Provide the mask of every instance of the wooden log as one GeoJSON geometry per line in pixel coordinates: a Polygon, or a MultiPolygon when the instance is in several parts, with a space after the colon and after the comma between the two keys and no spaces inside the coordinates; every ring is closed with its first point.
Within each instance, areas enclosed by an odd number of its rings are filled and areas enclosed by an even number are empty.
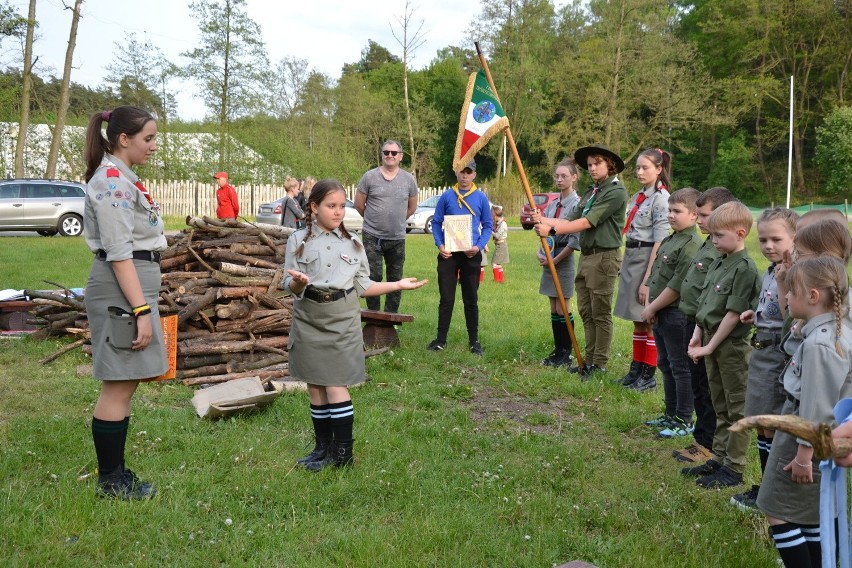
{"type": "Polygon", "coordinates": [[[273,269],[242,265],[238,265],[226,262],[221,262],[219,268],[221,272],[238,276],[251,277],[260,276],[273,278],[280,269],[273,269]]]}
{"type": "Polygon", "coordinates": [[[240,341],[249,339],[245,331],[235,332],[211,332],[205,329],[192,328],[194,329],[178,332],[178,341],[187,341],[197,339],[203,340],[204,342],[215,341],[240,341]]]}
{"type": "Polygon", "coordinates": [[[206,341],[198,345],[192,344],[187,345],[188,342],[180,342],[178,345],[178,353],[184,356],[204,354],[221,353],[231,353],[265,349],[274,349],[281,353],[283,348],[286,348],[288,341],[288,336],[277,336],[257,340],[212,342],[206,341]]]}
{"type": "Polygon", "coordinates": [[[230,302],[227,304],[220,304],[215,307],[215,313],[217,318],[222,319],[229,319],[233,320],[238,319],[244,319],[249,316],[254,306],[251,302],[235,300],[230,302]]]}
{"type": "Polygon", "coordinates": [[[229,286],[263,286],[264,288],[268,287],[272,280],[272,276],[259,276],[243,277],[235,276],[219,271],[213,271],[212,277],[222,284],[229,286]]]}
{"type": "Polygon", "coordinates": [[[167,259],[161,259],[160,267],[162,272],[166,272],[184,265],[194,259],[191,253],[187,252],[182,254],[179,254],[167,259]]]}
{"type": "MultiPolygon", "coordinates": [[[[278,245],[267,236],[266,238],[270,240],[271,244],[237,243],[231,244],[229,248],[234,253],[253,256],[257,255],[260,256],[283,256],[286,248],[285,244],[278,245]]],[[[210,247],[209,243],[205,243],[205,249],[210,247]]]]}
{"type": "Polygon", "coordinates": [[[258,286],[241,286],[239,287],[221,287],[217,288],[217,299],[232,299],[245,298],[264,293],[265,288],[258,286]]]}
{"type": "Polygon", "coordinates": [[[205,251],[207,258],[214,260],[221,260],[243,265],[258,266],[275,270],[281,265],[264,260],[261,260],[256,257],[234,253],[228,250],[216,249],[208,249],[205,251]]]}
{"type": "Polygon", "coordinates": [[[200,367],[216,365],[222,363],[226,363],[229,361],[253,361],[262,358],[261,354],[253,353],[229,353],[225,354],[211,354],[188,356],[178,356],[177,361],[177,369],[192,369],[200,367]]]}
{"type": "Polygon", "coordinates": [[[87,340],[85,337],[67,345],[62,348],[53,354],[41,360],[40,363],[44,365],[58,358],[64,354],[73,350],[83,345],[87,340]]]}
{"type": "Polygon", "coordinates": [[[214,365],[176,371],[176,378],[179,379],[228,374],[253,370],[263,368],[282,363],[287,362],[287,356],[274,355],[251,361],[230,361],[214,365]]]}
{"type": "Polygon", "coordinates": [[[73,314],[79,314],[80,312],[76,310],[68,311],[57,313],[50,314],[46,314],[41,316],[45,321],[52,322],[59,321],[67,318],[73,314]]]}
{"type": "MultiPolygon", "coordinates": [[[[59,294],[34,290],[24,290],[24,295],[30,298],[44,300],[62,305],[82,311],[85,310],[85,305],[83,301],[70,296],[63,296],[59,294]]],[[[277,268],[277,266],[272,266],[269,268],[277,268]]]]}
{"type": "Polygon", "coordinates": [[[216,289],[211,288],[202,296],[198,300],[191,303],[184,308],[179,312],[178,321],[179,325],[187,321],[192,316],[196,314],[200,310],[206,307],[214,302],[216,297],[216,289]]]}
{"type": "Polygon", "coordinates": [[[283,280],[284,276],[284,271],[283,267],[279,267],[276,271],[267,289],[267,294],[272,294],[279,289],[283,280]]]}
{"type": "Polygon", "coordinates": [[[180,280],[205,279],[210,277],[210,271],[173,271],[171,272],[163,272],[162,279],[167,281],[180,280]]]}
{"type": "Polygon", "coordinates": [[[288,364],[282,363],[283,364],[274,365],[268,368],[238,373],[194,378],[183,380],[182,383],[187,386],[195,386],[205,384],[214,384],[236,379],[257,376],[263,381],[267,381],[271,379],[287,377],[289,376],[288,364]]]}
{"type": "Polygon", "coordinates": [[[267,293],[256,293],[255,297],[260,303],[260,304],[272,309],[277,309],[292,308],[292,298],[279,298],[267,293]]]}

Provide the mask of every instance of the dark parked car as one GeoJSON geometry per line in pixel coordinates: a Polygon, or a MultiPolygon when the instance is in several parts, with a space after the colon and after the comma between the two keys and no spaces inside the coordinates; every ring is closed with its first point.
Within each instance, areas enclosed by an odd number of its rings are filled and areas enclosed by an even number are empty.
{"type": "MultiPolygon", "coordinates": [[[[559,198],[560,193],[534,193],[533,198],[536,206],[540,213],[543,214],[549,204],[553,201],[559,198]]],[[[532,210],[527,202],[523,207],[520,216],[520,221],[523,229],[528,230],[532,229],[533,225],[531,216],[532,210]]]]}
{"type": "Polygon", "coordinates": [[[64,236],[80,236],[83,231],[83,217],[85,198],[85,185],[76,182],[56,180],[28,179],[0,180],[0,231],[35,231],[44,236],[50,236],[58,233],[64,236]]]}

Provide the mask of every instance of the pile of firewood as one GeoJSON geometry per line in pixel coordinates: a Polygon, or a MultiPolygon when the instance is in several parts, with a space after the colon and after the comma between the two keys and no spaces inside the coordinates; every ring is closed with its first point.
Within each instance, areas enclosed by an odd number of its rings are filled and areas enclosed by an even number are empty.
{"type": "MultiPolygon", "coordinates": [[[[189,385],[215,383],[248,376],[258,376],[265,380],[287,377],[287,344],[291,318],[292,300],[279,288],[284,276],[283,264],[287,238],[294,230],[273,225],[218,221],[206,218],[187,218],[188,229],[169,239],[169,247],[161,256],[162,283],[159,302],[161,316],[176,315],[178,320],[177,378],[189,385]]],[[[51,360],[87,341],[89,335],[84,303],[68,291],[57,295],[26,291],[29,296],[42,304],[32,311],[43,327],[34,336],[77,334],[83,338],[45,360],[51,360]]]]}

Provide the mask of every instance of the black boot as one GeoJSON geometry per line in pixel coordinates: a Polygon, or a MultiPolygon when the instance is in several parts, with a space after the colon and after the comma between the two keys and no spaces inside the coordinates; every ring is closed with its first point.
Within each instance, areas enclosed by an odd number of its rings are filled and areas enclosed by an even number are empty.
{"type": "Polygon", "coordinates": [[[639,378],[643,373],[644,368],[645,364],[634,360],[632,361],[628,372],[621,380],[621,384],[626,387],[634,384],[639,378]]]}
{"type": "Polygon", "coordinates": [[[150,483],[141,481],[131,470],[122,468],[109,473],[105,475],[99,475],[97,492],[100,497],[111,498],[126,500],[142,500],[152,498],[156,493],[156,488],[150,483]]]}
{"type": "Polygon", "coordinates": [[[318,472],[328,467],[342,467],[351,465],[354,461],[352,447],[353,449],[353,440],[335,440],[328,448],[325,457],[319,460],[306,463],[305,468],[309,471],[314,472],[318,472]]]}
{"type": "Polygon", "coordinates": [[[305,465],[310,462],[319,461],[326,457],[328,448],[330,447],[332,440],[331,438],[325,438],[315,437],[315,447],[310,453],[297,461],[298,464],[305,465]]]}
{"type": "Polygon", "coordinates": [[[641,392],[647,391],[656,388],[656,384],[655,375],[656,367],[645,364],[643,364],[642,373],[635,382],[627,387],[629,388],[641,392]]]}

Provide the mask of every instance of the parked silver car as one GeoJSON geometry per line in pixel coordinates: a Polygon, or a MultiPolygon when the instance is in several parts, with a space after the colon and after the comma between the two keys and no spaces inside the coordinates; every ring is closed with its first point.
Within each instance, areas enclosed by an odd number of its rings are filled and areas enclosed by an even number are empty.
{"type": "MultiPolygon", "coordinates": [[[[256,222],[278,225],[282,224],[284,197],[273,202],[260,205],[256,217],[256,222]]],[[[347,230],[352,231],[361,232],[363,225],[363,218],[355,208],[354,203],[347,198],[345,208],[345,214],[343,223],[347,230]]]]}
{"type": "Polygon", "coordinates": [[[415,229],[423,230],[426,234],[431,234],[432,230],[432,221],[434,214],[440,195],[436,195],[428,198],[419,203],[414,213],[406,220],[406,232],[410,232],[415,229]]]}
{"type": "Polygon", "coordinates": [[[58,233],[64,236],[80,236],[83,231],[83,217],[85,198],[85,186],[75,182],[55,180],[27,179],[0,180],[0,231],[35,231],[44,236],[51,236],[58,233]]]}

